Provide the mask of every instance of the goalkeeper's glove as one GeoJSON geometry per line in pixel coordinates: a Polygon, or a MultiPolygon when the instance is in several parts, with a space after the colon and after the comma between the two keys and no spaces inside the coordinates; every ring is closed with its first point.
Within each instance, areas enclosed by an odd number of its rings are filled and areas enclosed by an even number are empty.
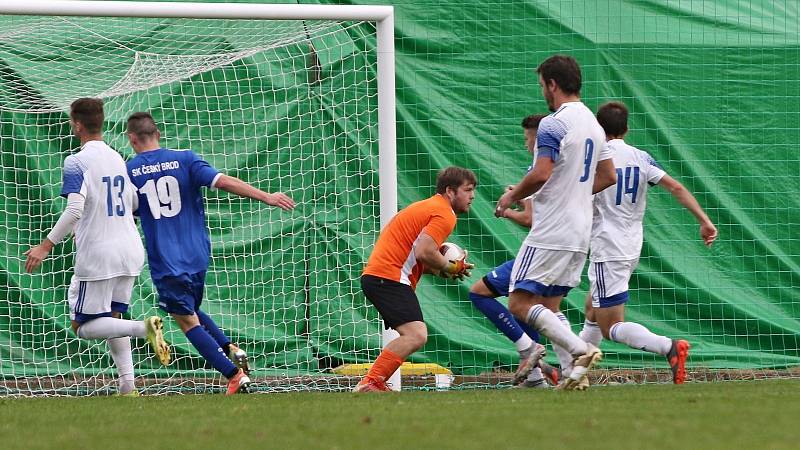
{"type": "Polygon", "coordinates": [[[466,255],[463,259],[455,260],[449,260],[447,264],[438,272],[440,276],[447,279],[454,279],[463,280],[464,277],[470,277],[471,274],[470,270],[474,268],[473,264],[466,262],[466,255]]]}

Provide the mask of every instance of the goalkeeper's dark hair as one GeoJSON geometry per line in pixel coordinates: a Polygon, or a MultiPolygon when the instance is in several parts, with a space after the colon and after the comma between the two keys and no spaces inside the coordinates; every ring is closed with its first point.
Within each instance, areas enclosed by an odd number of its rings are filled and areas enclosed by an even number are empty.
{"type": "Polygon", "coordinates": [[[546,115],[538,114],[530,115],[524,118],[521,124],[522,128],[527,129],[537,129],[542,119],[546,118],[546,115]]]}
{"type": "Polygon", "coordinates": [[[146,140],[155,137],[158,132],[158,128],[152,115],[146,112],[136,112],[129,117],[127,121],[127,133],[136,135],[139,139],[146,140]]]}
{"type": "Polygon", "coordinates": [[[542,78],[546,84],[549,80],[554,80],[561,90],[567,94],[579,94],[581,89],[581,73],[580,68],[577,62],[573,57],[565,55],[555,55],[548,58],[537,67],[536,71],[542,78]]]}
{"type": "Polygon", "coordinates": [[[90,133],[101,133],[104,121],[103,99],[97,98],[80,98],[71,103],[70,108],[70,118],[75,122],[79,123],[90,133]]]}
{"type": "Polygon", "coordinates": [[[464,168],[454,166],[450,166],[440,171],[437,176],[436,185],[436,193],[443,195],[448,187],[454,190],[456,190],[466,182],[470,184],[477,185],[477,177],[471,170],[464,168]]]}
{"type": "Polygon", "coordinates": [[[614,101],[603,104],[598,110],[597,115],[597,120],[604,130],[607,136],[620,137],[624,136],[628,130],[628,108],[622,103],[617,101],[614,101]]]}

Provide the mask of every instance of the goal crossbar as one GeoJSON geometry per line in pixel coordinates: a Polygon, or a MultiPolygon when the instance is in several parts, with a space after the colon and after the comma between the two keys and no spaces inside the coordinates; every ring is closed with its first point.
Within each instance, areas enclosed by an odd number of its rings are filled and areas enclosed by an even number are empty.
{"type": "Polygon", "coordinates": [[[260,4],[200,3],[160,2],[88,1],[8,0],[4,0],[0,5],[0,14],[7,15],[91,16],[116,17],[152,17],[175,18],[225,19],[314,20],[329,20],[346,19],[378,22],[391,18],[393,14],[393,6],[347,5],[260,4]]]}

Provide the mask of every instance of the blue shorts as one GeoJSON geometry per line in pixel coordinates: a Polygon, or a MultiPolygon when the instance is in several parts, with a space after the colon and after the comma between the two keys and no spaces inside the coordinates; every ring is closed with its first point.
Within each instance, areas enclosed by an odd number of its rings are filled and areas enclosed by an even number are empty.
{"type": "Polygon", "coordinates": [[[484,284],[497,296],[508,296],[509,292],[509,285],[511,276],[511,272],[516,259],[512,259],[498,266],[483,277],[484,284]]]}
{"type": "Polygon", "coordinates": [[[166,276],[157,280],[153,280],[159,296],[159,307],[167,313],[192,316],[199,309],[203,298],[206,272],[204,271],[193,274],[185,274],[177,276],[166,276]]]}

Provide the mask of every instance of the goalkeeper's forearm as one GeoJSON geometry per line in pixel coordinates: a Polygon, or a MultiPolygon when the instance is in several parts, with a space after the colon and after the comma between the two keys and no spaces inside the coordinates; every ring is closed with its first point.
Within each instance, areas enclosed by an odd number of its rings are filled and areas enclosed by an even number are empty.
{"type": "Polygon", "coordinates": [[[425,267],[429,268],[433,273],[440,272],[449,263],[440,252],[435,240],[431,237],[424,233],[420,235],[420,237],[415,249],[415,256],[418,261],[422,262],[425,267]]]}
{"type": "Polygon", "coordinates": [[[448,261],[439,251],[439,246],[433,238],[426,234],[422,233],[414,250],[416,259],[420,262],[428,269],[430,273],[448,278],[469,276],[469,270],[473,266],[463,261],[448,261]]]}
{"type": "Polygon", "coordinates": [[[67,206],[53,228],[47,236],[47,239],[53,244],[57,244],[63,240],[66,236],[72,232],[76,223],[82,216],[85,199],[83,195],[76,193],[70,193],[67,199],[67,206]]]}

